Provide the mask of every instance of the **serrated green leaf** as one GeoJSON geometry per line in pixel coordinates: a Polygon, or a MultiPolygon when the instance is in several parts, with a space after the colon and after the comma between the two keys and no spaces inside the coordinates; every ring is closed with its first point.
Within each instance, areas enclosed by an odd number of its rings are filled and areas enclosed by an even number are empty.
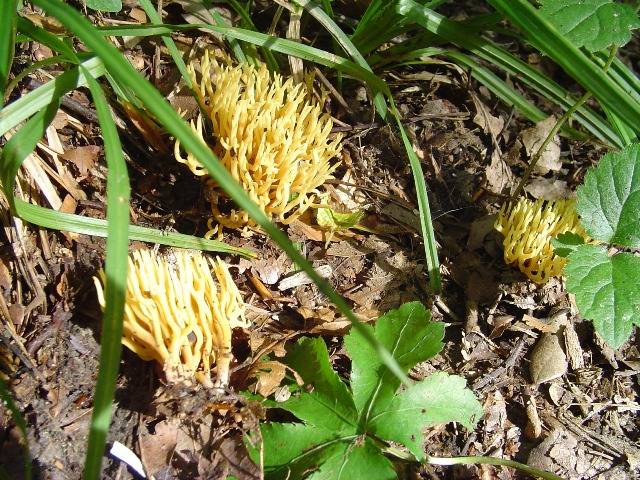
{"type": "Polygon", "coordinates": [[[640,247],[640,144],[633,144],[618,152],[611,152],[603,156],[596,168],[590,170],[585,177],[584,184],[577,189],[577,211],[587,232],[592,238],[606,242],[629,247],[640,247]]]}
{"type": "Polygon", "coordinates": [[[562,257],[566,257],[577,249],[577,247],[584,244],[584,238],[577,234],[570,232],[559,234],[557,238],[552,238],[551,241],[554,250],[554,254],[562,257]]]}
{"type": "Polygon", "coordinates": [[[309,480],[394,480],[398,478],[391,462],[381,454],[380,449],[367,438],[358,437],[351,443],[340,443],[340,448],[333,451],[331,457],[327,458],[318,471],[309,476],[309,480]]]}
{"type": "MultiPolygon", "coordinates": [[[[404,303],[399,309],[389,311],[378,319],[375,329],[367,325],[373,331],[376,338],[389,350],[404,372],[408,372],[413,366],[434,356],[442,349],[442,340],[444,336],[444,324],[431,321],[430,312],[419,302],[404,303]]],[[[359,333],[353,330],[345,339],[345,346],[352,359],[351,388],[353,393],[356,408],[367,417],[368,413],[363,411],[367,402],[371,409],[373,402],[382,408],[391,401],[400,383],[388,369],[380,361],[373,350],[359,333]]]]}
{"type": "Polygon", "coordinates": [[[291,347],[284,361],[289,366],[299,374],[305,382],[307,388],[312,387],[311,393],[303,392],[294,395],[285,402],[280,403],[279,407],[288,410],[302,420],[312,425],[336,432],[346,432],[353,433],[357,424],[357,414],[353,399],[347,387],[340,379],[331,366],[326,345],[321,338],[303,338],[291,347]]]}
{"type": "Polygon", "coordinates": [[[86,6],[94,10],[105,12],[118,12],[122,10],[122,0],[86,0],[86,6]]]}
{"type": "Polygon", "coordinates": [[[565,270],[568,291],[575,294],[577,306],[582,315],[593,322],[596,331],[612,348],[618,348],[628,339],[631,334],[633,324],[640,325],[640,297],[638,293],[637,282],[640,277],[640,257],[627,253],[620,253],[609,257],[603,246],[583,245],[570,255],[565,270]]]}
{"type": "MultiPolygon", "coordinates": [[[[303,478],[305,473],[318,469],[320,464],[336,452],[341,450],[340,437],[333,432],[307,425],[291,423],[268,423],[260,425],[263,444],[264,469],[268,479],[293,478],[303,478]]],[[[256,449],[249,449],[252,453],[252,459],[257,463],[259,459],[256,449]]]]}
{"type": "Polygon", "coordinates": [[[456,376],[451,376],[443,372],[438,372],[399,393],[385,409],[374,413],[369,422],[369,428],[376,435],[382,438],[399,442],[406,446],[417,458],[422,459],[425,455],[422,445],[423,439],[422,432],[424,428],[440,423],[457,422],[462,424],[468,428],[472,428],[478,421],[483,413],[482,408],[472,392],[466,388],[466,383],[463,378],[456,376]]]}
{"type": "Polygon", "coordinates": [[[332,231],[339,231],[349,229],[357,225],[364,215],[363,211],[343,213],[336,212],[330,208],[326,208],[322,207],[317,209],[316,214],[316,219],[319,226],[332,231]]]}
{"type": "Polygon", "coordinates": [[[631,30],[640,27],[640,21],[631,5],[610,0],[541,0],[542,6],[540,12],[572,43],[579,48],[583,46],[592,53],[614,46],[620,47],[626,44],[631,38],[631,30]]]}

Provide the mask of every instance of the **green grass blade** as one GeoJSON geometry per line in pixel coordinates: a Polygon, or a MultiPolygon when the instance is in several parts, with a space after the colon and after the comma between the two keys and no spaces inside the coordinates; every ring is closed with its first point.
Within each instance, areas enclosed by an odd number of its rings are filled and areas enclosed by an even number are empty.
{"type": "MultiPolygon", "coordinates": [[[[441,287],[437,249],[431,219],[431,213],[426,191],[426,187],[420,163],[408,139],[396,110],[394,116],[397,122],[410,163],[416,187],[422,231],[425,249],[425,257],[429,274],[430,285],[435,292],[439,292],[441,287]]],[[[362,67],[371,71],[371,67],[346,35],[324,11],[315,3],[308,0],[294,0],[318,20],[331,34],[345,51],[362,67]]],[[[376,97],[376,106],[383,119],[386,115],[386,103],[382,94],[378,93],[376,97]],[[384,106],[384,110],[380,109],[384,106]]]]}
{"type": "MultiPolygon", "coordinates": [[[[25,202],[19,199],[15,199],[15,210],[18,216],[26,221],[42,227],[101,237],[108,237],[108,225],[106,220],[59,212],[25,202]]],[[[181,248],[192,249],[223,253],[242,256],[246,258],[253,258],[257,255],[252,250],[231,246],[223,242],[215,240],[207,240],[203,238],[174,232],[163,231],[129,224],[129,239],[181,248]]]]}
{"type": "MultiPolygon", "coordinates": [[[[0,135],[4,135],[8,130],[15,127],[35,113],[43,109],[55,99],[59,94],[63,90],[67,92],[81,86],[86,86],[86,79],[83,74],[77,68],[73,68],[17,100],[8,105],[0,111],[0,135]]],[[[92,58],[83,62],[82,65],[94,78],[104,74],[104,66],[102,62],[99,58],[92,58]]]]}
{"type": "Polygon", "coordinates": [[[405,149],[408,155],[413,176],[418,199],[421,228],[424,243],[425,255],[429,277],[430,286],[434,293],[440,293],[441,289],[441,280],[436,242],[432,223],[432,219],[426,185],[420,162],[406,133],[394,104],[392,107],[405,149]]]}
{"type": "MultiPolygon", "coordinates": [[[[339,44],[344,51],[361,67],[369,72],[373,73],[371,68],[360,52],[353,44],[344,32],[338,27],[330,16],[323,10],[319,4],[310,0],[293,0],[310,13],[333,37],[339,44]]],[[[381,118],[386,118],[387,112],[387,105],[384,97],[381,91],[373,91],[374,103],[377,111],[381,118]]]]}
{"type": "Polygon", "coordinates": [[[367,83],[373,90],[382,92],[386,95],[390,94],[387,85],[372,72],[343,57],[293,41],[234,27],[223,27],[204,24],[193,24],[195,25],[131,26],[120,26],[101,28],[96,31],[102,35],[124,35],[131,36],[160,35],[169,33],[173,31],[187,31],[195,29],[205,29],[229,37],[234,38],[260,46],[264,46],[283,54],[290,55],[338,70],[344,73],[367,83]]]}
{"type": "MultiPolygon", "coordinates": [[[[139,75],[115,47],[104,40],[101,36],[80,13],[58,0],[33,0],[35,4],[57,19],[78,37],[101,58],[113,76],[122,82],[126,82],[169,133],[181,141],[182,147],[191,152],[194,156],[208,171],[211,176],[225,191],[238,206],[246,211],[262,228],[309,276],[319,288],[338,308],[373,347],[385,365],[407,385],[408,380],[399,365],[388,351],[359,320],[350,309],[344,299],[316,272],[310,262],[300,254],[285,234],[272,223],[220,163],[218,159],[213,153],[193,132],[180,116],[176,113],[163,96],[139,75]]],[[[273,37],[265,36],[265,45],[271,45],[274,41],[273,37]]],[[[256,32],[248,32],[247,38],[255,39],[256,32]]]]}
{"type": "Polygon", "coordinates": [[[55,35],[34,24],[29,20],[23,17],[18,17],[17,23],[18,31],[28,36],[32,39],[48,47],[52,50],[60,54],[70,62],[75,64],[80,63],[78,57],[71,47],[70,47],[55,35]]]}
{"type": "Polygon", "coordinates": [[[17,16],[16,10],[17,6],[17,0],[5,0],[0,3],[0,109],[4,106],[5,89],[8,81],[9,75],[13,61],[15,42],[17,30],[16,28],[17,16]]]}
{"type": "Polygon", "coordinates": [[[20,431],[24,439],[24,443],[23,447],[24,451],[24,468],[23,466],[25,480],[29,480],[33,477],[30,451],[28,441],[27,428],[26,423],[18,408],[14,402],[10,394],[4,381],[0,378],[0,400],[2,400],[11,414],[13,420],[20,431]]]}
{"type": "Polygon", "coordinates": [[[60,55],[56,55],[33,63],[19,72],[9,83],[6,88],[5,96],[9,97],[17,85],[26,77],[30,75],[37,70],[47,66],[62,63],[68,63],[68,60],[64,57],[60,55]]]}
{"type": "MultiPolygon", "coordinates": [[[[240,17],[242,26],[247,29],[257,31],[257,29],[250,16],[246,8],[245,8],[236,0],[228,0],[229,5],[233,8],[240,17]]],[[[265,62],[271,72],[279,72],[280,70],[277,60],[269,48],[263,47],[259,50],[264,57],[265,62]]],[[[219,22],[220,25],[224,26],[224,24],[219,22]]]]}
{"type": "MultiPolygon", "coordinates": [[[[487,68],[479,64],[467,55],[454,51],[445,51],[441,54],[447,57],[459,65],[469,68],[472,76],[484,85],[507,105],[513,106],[532,122],[540,122],[549,116],[508,85],[487,68]]],[[[581,132],[569,127],[565,126],[561,130],[566,136],[580,140],[585,140],[589,137],[581,132]]]]}
{"type": "Polygon", "coordinates": [[[105,294],[105,307],[102,324],[99,372],[93,399],[93,408],[85,464],[84,477],[90,479],[99,478],[107,435],[109,429],[112,406],[122,347],[122,335],[124,310],[127,284],[129,208],[130,190],[128,174],[122,151],[121,143],[108,105],[101,88],[97,82],[88,72],[84,71],[93,100],[101,128],[107,166],[107,211],[108,233],[106,248],[105,273],[106,277],[105,294]]]}
{"type": "Polygon", "coordinates": [[[568,74],[589,91],[604,105],[638,131],[640,127],[640,103],[636,101],[608,76],[603,74],[602,70],[583,53],[573,45],[561,34],[526,0],[488,0],[491,5],[525,33],[542,51],[556,62],[568,74]]]}
{"type": "MultiPolygon", "coordinates": [[[[486,61],[501,68],[549,100],[558,104],[566,111],[576,103],[577,99],[573,98],[567,91],[529,65],[483,38],[472,34],[462,25],[452,21],[412,0],[399,0],[398,5],[399,12],[410,17],[429,32],[471,52],[486,61]]],[[[586,130],[604,142],[617,146],[621,146],[621,141],[616,132],[607,122],[589,108],[583,106],[575,113],[574,118],[584,126],[586,130]]]]}
{"type": "MultiPolygon", "coordinates": [[[[193,88],[191,78],[188,72],[187,67],[183,59],[181,54],[172,38],[167,35],[163,35],[162,40],[166,47],[176,66],[180,72],[184,81],[190,90],[193,88]]],[[[152,24],[163,24],[162,19],[154,7],[150,0],[137,0],[145,12],[152,24]]]]}

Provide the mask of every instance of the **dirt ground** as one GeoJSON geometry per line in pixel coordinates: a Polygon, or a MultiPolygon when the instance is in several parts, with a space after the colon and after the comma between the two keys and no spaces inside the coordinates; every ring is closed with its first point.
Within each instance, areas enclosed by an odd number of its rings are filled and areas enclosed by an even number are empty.
{"type": "MultiPolygon", "coordinates": [[[[334,201],[366,211],[361,228],[336,233],[330,241],[309,214],[284,229],[310,261],[324,272],[361,318],[371,320],[406,301],[420,300],[431,308],[433,317],[448,324],[443,353],[411,372],[416,380],[438,369],[464,376],[484,407],[485,415],[473,432],[449,425],[426,432],[427,453],[438,456],[487,455],[516,459],[572,479],[639,479],[640,449],[638,332],[616,353],[597,339],[590,323],[582,320],[560,277],[538,287],[503,261],[501,236],[493,230],[494,216],[526,168],[531,143],[544,136],[545,125],[533,125],[502,104],[457,66],[441,62],[381,73],[393,91],[425,173],[443,273],[443,293],[436,297],[429,292],[412,176],[397,131],[377,120],[365,88],[346,80],[341,97],[332,96],[328,106],[345,141],[340,167],[326,188],[334,201]]],[[[247,238],[226,230],[224,241],[259,252],[258,260],[224,257],[245,300],[253,328],[233,331],[234,367],[229,390],[219,395],[203,389],[183,390],[165,385],[155,367],[124,348],[108,445],[118,441],[136,452],[155,479],[192,478],[260,478],[243,450],[242,433],[255,428],[266,412],[238,394],[245,389],[277,397],[280,378],[254,375],[256,365],[266,354],[275,359],[283,354],[285,343],[304,335],[322,335],[341,375],[349,368],[341,340],[349,325],[314,286],[295,276],[295,265],[267,238],[258,234],[247,238]]],[[[104,239],[37,228],[10,217],[3,200],[0,245],[0,308],[13,327],[0,329],[0,366],[28,426],[30,446],[38,479],[76,479],[81,477],[98,366],[101,314],[91,277],[104,265],[104,239]]],[[[105,166],[99,128],[85,90],[71,93],[32,159],[37,166],[22,170],[20,194],[45,206],[59,200],[60,210],[98,218],[105,218],[105,166]],[[32,179],[35,170],[51,178],[48,189],[32,179]]],[[[196,235],[205,234],[208,208],[201,181],[173,159],[168,136],[152,145],[140,126],[115,103],[132,184],[131,223],[196,235]]],[[[525,189],[532,198],[557,198],[569,195],[605,150],[593,142],[580,143],[562,138],[554,142],[558,153],[547,158],[548,171],[534,174],[525,189]]],[[[148,38],[125,50],[131,61],[166,93],[175,88],[175,69],[159,42],[148,38]]],[[[493,467],[421,467],[407,467],[405,478],[522,478],[512,471],[493,467]]],[[[20,478],[22,466],[19,431],[6,410],[0,409],[0,461],[11,478],[20,478]]],[[[51,52],[36,44],[24,44],[16,54],[16,71],[51,52]]],[[[103,478],[135,478],[125,465],[108,456],[103,478]]],[[[48,79],[40,71],[21,82],[14,99],[48,79]]],[[[515,51],[541,69],[553,73],[553,66],[537,56],[515,51]]],[[[133,20],[138,13],[126,7],[118,18],[133,20]]],[[[179,41],[191,45],[200,34],[181,35],[179,41]]],[[[182,108],[183,96],[172,96],[173,103],[182,108]]],[[[534,98],[547,111],[551,107],[534,98]]]]}

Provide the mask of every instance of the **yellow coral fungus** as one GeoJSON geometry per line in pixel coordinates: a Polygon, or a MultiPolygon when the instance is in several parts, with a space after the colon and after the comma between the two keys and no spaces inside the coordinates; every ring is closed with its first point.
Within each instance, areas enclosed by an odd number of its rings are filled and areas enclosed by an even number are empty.
{"type": "MultiPolygon", "coordinates": [[[[333,123],[330,116],[322,113],[324,98],[319,101],[313,99],[312,94],[304,84],[295,84],[292,78],[285,81],[279,74],[271,75],[265,65],[255,67],[251,65],[223,66],[205,52],[200,62],[201,73],[198,77],[193,62],[189,67],[195,90],[213,128],[213,137],[208,141],[224,166],[268,216],[286,224],[291,222],[313,204],[319,187],[329,178],[337,166],[329,161],[340,153],[340,136],[329,139],[333,123]]],[[[220,227],[239,228],[257,228],[246,212],[228,207],[220,208],[225,196],[222,189],[210,178],[208,184],[213,219],[220,227]]],[[[186,157],[181,154],[179,141],[175,143],[175,155],[177,160],[187,165],[195,175],[206,175],[206,171],[188,151],[186,157]]],[[[203,120],[200,115],[192,125],[194,132],[204,140],[203,120]]],[[[210,221],[211,234],[218,228],[210,221]]]]}
{"type": "MultiPolygon", "coordinates": [[[[244,318],[244,303],[225,265],[220,259],[207,261],[201,254],[175,250],[169,257],[160,257],[148,250],[136,250],[129,259],[129,266],[122,343],[144,360],[155,360],[161,365],[169,382],[183,382],[188,384],[194,378],[205,386],[214,386],[209,372],[215,363],[217,372],[216,386],[228,384],[231,355],[231,328],[248,326],[244,318]],[[212,269],[217,281],[213,280],[212,269]]],[[[105,303],[103,288],[105,276],[101,270],[100,279],[94,278],[100,304],[104,308],[105,303]]]]}
{"type": "Polygon", "coordinates": [[[588,240],[588,236],[580,224],[575,207],[576,203],[575,199],[564,199],[552,201],[547,201],[540,199],[533,202],[523,197],[515,204],[505,204],[501,209],[495,224],[495,228],[504,235],[504,259],[507,264],[516,265],[528,278],[537,283],[542,284],[552,277],[560,274],[566,262],[564,258],[555,255],[551,243],[552,238],[567,232],[574,233],[588,240]]]}

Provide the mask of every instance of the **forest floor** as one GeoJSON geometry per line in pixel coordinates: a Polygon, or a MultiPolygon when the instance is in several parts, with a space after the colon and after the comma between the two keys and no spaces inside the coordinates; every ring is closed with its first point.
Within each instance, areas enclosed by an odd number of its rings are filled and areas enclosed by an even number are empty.
{"type": "MultiPolygon", "coordinates": [[[[638,332],[618,351],[612,351],[594,335],[592,324],[581,319],[561,277],[538,286],[503,261],[502,238],[493,228],[497,212],[520,179],[535,144],[545,136],[550,124],[532,125],[507,108],[457,66],[440,61],[429,65],[409,66],[379,73],[391,87],[425,174],[441,264],[443,291],[438,297],[429,292],[413,178],[396,128],[378,121],[364,86],[345,80],[341,95],[332,94],[328,106],[344,139],[340,167],[326,189],[331,196],[366,212],[359,228],[338,232],[329,241],[311,213],[282,228],[364,320],[370,321],[405,302],[419,300],[429,307],[434,319],[447,323],[445,348],[438,356],[410,373],[417,380],[436,369],[464,376],[486,413],[473,432],[450,425],[427,432],[427,453],[440,456],[485,455],[516,459],[572,479],[637,479],[640,451],[638,332]]],[[[323,336],[339,373],[350,368],[341,340],[350,325],[313,284],[295,274],[297,269],[270,239],[258,233],[248,238],[226,229],[223,241],[258,252],[257,260],[224,256],[245,301],[252,329],[233,331],[234,367],[228,391],[219,396],[200,388],[186,394],[164,384],[153,365],[124,348],[109,440],[121,442],[136,452],[154,478],[259,478],[243,447],[242,432],[255,428],[264,413],[238,394],[246,390],[277,397],[282,376],[262,375],[258,384],[253,371],[264,356],[282,357],[286,343],[306,334],[323,336]]],[[[31,449],[39,479],[75,479],[81,477],[99,360],[101,311],[91,279],[103,265],[106,244],[101,238],[37,228],[10,217],[5,209],[0,244],[0,298],[16,332],[0,336],[4,369],[12,393],[27,422],[31,449]]],[[[23,195],[41,204],[58,204],[61,211],[104,219],[106,169],[99,127],[86,90],[70,93],[36,152],[31,167],[23,170],[23,195]],[[49,177],[49,182],[34,182],[35,172],[49,177]]],[[[209,209],[201,181],[173,158],[171,138],[162,135],[153,146],[136,121],[112,104],[125,128],[121,131],[131,179],[131,223],[203,236],[209,209]]],[[[525,189],[532,198],[554,199],[569,196],[604,150],[597,145],[559,138],[525,189]]],[[[160,42],[152,37],[123,48],[133,64],[167,94],[175,89],[178,75],[160,42]]],[[[513,471],[490,466],[428,467],[408,467],[405,478],[520,478],[513,471]]],[[[6,411],[0,410],[0,462],[14,478],[19,478],[22,452],[17,428],[6,411]]],[[[52,53],[34,42],[16,53],[17,64],[27,65],[52,53]]],[[[134,478],[124,464],[110,457],[106,462],[104,478],[134,478]]],[[[15,98],[50,78],[40,70],[24,80],[14,94],[15,98]]],[[[514,52],[553,76],[553,66],[530,52],[514,52]]],[[[194,105],[185,95],[171,95],[171,102],[187,114],[194,105]]],[[[114,18],[140,22],[140,9],[126,8],[114,18]]],[[[202,32],[175,36],[186,46],[194,44],[202,32]]]]}

